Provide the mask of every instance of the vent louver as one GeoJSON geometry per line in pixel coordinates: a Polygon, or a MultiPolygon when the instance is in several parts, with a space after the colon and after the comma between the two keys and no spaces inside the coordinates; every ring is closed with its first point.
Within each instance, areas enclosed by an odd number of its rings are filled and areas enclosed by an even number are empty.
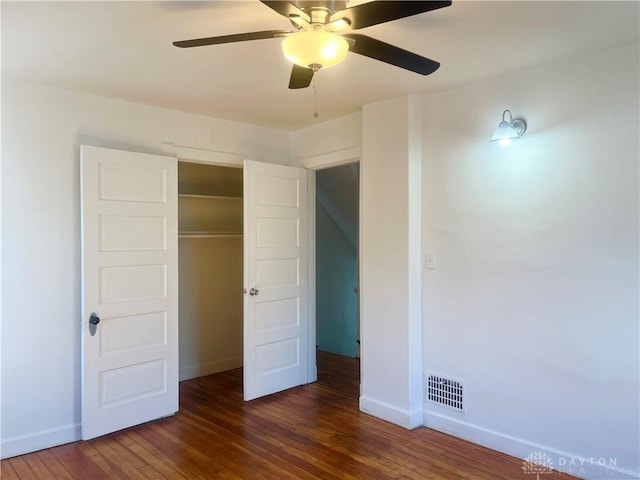
{"type": "Polygon", "coordinates": [[[434,374],[429,374],[426,379],[426,385],[427,401],[462,412],[464,411],[464,387],[461,381],[434,374]]]}

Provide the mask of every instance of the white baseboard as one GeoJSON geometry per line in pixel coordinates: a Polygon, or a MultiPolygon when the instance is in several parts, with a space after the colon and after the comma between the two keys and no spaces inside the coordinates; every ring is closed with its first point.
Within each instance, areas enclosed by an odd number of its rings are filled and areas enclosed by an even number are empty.
{"type": "Polygon", "coordinates": [[[60,445],[77,441],[81,439],[81,424],[74,424],[67,426],[26,435],[7,439],[3,439],[0,448],[0,458],[4,459],[60,445]]]}
{"type": "Polygon", "coordinates": [[[405,428],[410,429],[416,428],[423,425],[423,413],[421,409],[417,409],[413,411],[403,410],[389,404],[372,399],[368,397],[361,396],[359,400],[359,405],[360,411],[405,428]]]}
{"type": "Polygon", "coordinates": [[[190,379],[208,375],[242,367],[243,365],[243,357],[234,357],[232,358],[224,359],[213,362],[179,368],[179,381],[189,380],[190,379]]]}
{"type": "Polygon", "coordinates": [[[550,459],[552,469],[587,480],[640,480],[640,468],[626,468],[622,465],[617,465],[617,459],[583,457],[565,452],[475,425],[432,411],[424,411],[424,426],[486,447],[525,460],[530,454],[541,453],[550,459]]]}

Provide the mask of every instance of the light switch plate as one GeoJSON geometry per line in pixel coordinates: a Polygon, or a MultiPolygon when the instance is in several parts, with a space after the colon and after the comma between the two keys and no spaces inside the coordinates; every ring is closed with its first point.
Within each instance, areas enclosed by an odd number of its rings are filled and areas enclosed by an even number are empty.
{"type": "Polygon", "coordinates": [[[425,255],[425,268],[428,269],[435,269],[436,267],[436,261],[435,252],[426,252],[425,255]]]}

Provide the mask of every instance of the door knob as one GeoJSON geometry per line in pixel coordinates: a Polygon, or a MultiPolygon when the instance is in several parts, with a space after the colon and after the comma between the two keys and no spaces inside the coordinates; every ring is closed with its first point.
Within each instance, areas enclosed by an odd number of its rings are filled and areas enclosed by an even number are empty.
{"type": "Polygon", "coordinates": [[[254,288],[251,288],[249,292],[250,297],[251,296],[254,296],[258,295],[259,292],[258,289],[254,288]]]}
{"type": "Polygon", "coordinates": [[[97,315],[93,312],[90,317],[89,322],[89,329],[91,336],[94,336],[97,330],[97,326],[100,322],[100,319],[98,315],[97,315]]]}

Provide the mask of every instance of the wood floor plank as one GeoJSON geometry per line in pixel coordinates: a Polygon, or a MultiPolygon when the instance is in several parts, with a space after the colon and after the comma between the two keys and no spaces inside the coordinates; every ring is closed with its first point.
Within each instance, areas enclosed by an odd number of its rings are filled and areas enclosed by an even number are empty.
{"type": "Polygon", "coordinates": [[[146,465],[140,468],[139,467],[139,472],[144,475],[147,480],[168,480],[168,478],[159,472],[151,465],[146,465]]]}
{"type": "MultiPolygon", "coordinates": [[[[7,461],[10,463],[19,479],[22,480],[38,480],[38,479],[31,469],[31,458],[25,458],[25,455],[20,457],[12,458],[7,461]]],[[[2,464],[3,463],[7,460],[3,460],[2,464]]]]}
{"type": "MultiPolygon", "coordinates": [[[[122,433],[130,440],[129,447],[132,451],[146,462],[151,465],[160,473],[169,479],[182,480],[191,480],[180,472],[179,467],[176,470],[176,462],[171,458],[167,457],[155,449],[142,438],[136,429],[130,429],[122,433]]],[[[147,427],[145,425],[139,428],[147,427]]]]}
{"type": "MultiPolygon", "coordinates": [[[[268,424],[262,423],[254,417],[247,411],[244,412],[242,425],[219,412],[211,410],[207,412],[201,412],[200,416],[225,429],[229,435],[234,435],[244,444],[270,452],[283,458],[287,456],[289,461],[294,461],[295,457],[307,461],[306,467],[310,469],[312,465],[320,466],[322,478],[333,478],[331,472],[335,471],[340,462],[337,453],[328,457],[329,461],[316,450],[313,452],[315,456],[310,457],[304,454],[309,446],[304,441],[300,442],[299,437],[295,431],[289,431],[287,443],[295,449],[296,454],[292,458],[287,455],[287,450],[279,444],[272,444],[276,439],[274,432],[279,427],[274,423],[268,424]],[[265,437],[259,432],[267,432],[265,437]]],[[[348,475],[345,465],[341,465],[341,478],[352,478],[348,475]]]]}
{"type": "Polygon", "coordinates": [[[131,450],[121,443],[121,437],[117,434],[103,437],[103,441],[97,446],[112,463],[126,463],[128,467],[139,470],[148,464],[132,452],[131,450]]]}
{"type": "MultiPolygon", "coordinates": [[[[81,447],[83,442],[78,442],[49,449],[49,451],[64,467],[69,473],[74,480],[84,480],[88,479],[97,480],[109,480],[109,476],[104,472],[89,458],[84,454],[81,447]]],[[[30,458],[32,455],[25,455],[24,458],[30,458]]]]}
{"type": "Polygon", "coordinates": [[[35,453],[35,457],[41,461],[46,471],[46,475],[40,475],[44,480],[48,480],[54,478],[57,480],[74,480],[70,473],[65,469],[63,464],[58,459],[55,455],[52,455],[51,450],[43,450],[35,453]]]}
{"type": "MultiPolygon", "coordinates": [[[[193,425],[194,420],[188,418],[188,414],[181,414],[177,419],[178,421],[161,428],[157,427],[154,432],[159,441],[163,441],[180,444],[193,459],[195,464],[206,469],[205,474],[215,473],[215,478],[244,478],[240,475],[247,473],[240,469],[234,455],[239,455],[240,446],[235,442],[231,445],[235,450],[230,450],[227,446],[228,438],[223,442],[212,439],[210,435],[189,435],[189,441],[186,446],[176,434],[176,428],[180,425],[193,425]],[[224,457],[218,455],[215,459],[201,452],[212,449],[226,452],[224,457]]],[[[292,464],[292,471],[278,472],[283,478],[305,478],[316,479],[292,464]]],[[[256,460],[260,460],[268,466],[274,467],[278,464],[272,461],[270,453],[266,451],[261,453],[256,460]]],[[[211,432],[213,425],[209,425],[203,432],[211,432]]],[[[204,422],[202,417],[197,417],[200,425],[204,422]]],[[[241,455],[252,455],[252,452],[245,452],[241,455]]]]}
{"type": "Polygon", "coordinates": [[[141,461],[136,461],[136,457],[128,453],[119,454],[113,448],[110,439],[96,439],[84,443],[83,447],[86,455],[93,460],[96,465],[111,478],[121,478],[129,480],[146,480],[145,476],[139,472],[138,468],[146,464],[141,461]],[[133,458],[133,462],[129,461],[133,458]]]}
{"type": "Polygon", "coordinates": [[[123,462],[114,464],[108,461],[101,451],[96,448],[97,440],[92,441],[80,442],[79,449],[82,454],[83,454],[97,466],[108,478],[116,480],[128,480],[126,473],[120,468],[123,462]]]}
{"type": "Polygon", "coordinates": [[[7,480],[18,480],[19,478],[18,474],[14,469],[12,465],[8,460],[0,465],[0,479],[7,480]]]}
{"type": "Polygon", "coordinates": [[[34,473],[29,466],[30,462],[30,458],[26,458],[26,456],[21,456],[10,459],[2,461],[3,467],[5,463],[9,463],[12,467],[19,480],[38,480],[34,473]]]}
{"type": "Polygon", "coordinates": [[[51,480],[53,477],[53,473],[49,471],[40,459],[37,454],[32,457],[28,463],[30,468],[34,475],[38,480],[51,480]]]}
{"type": "MultiPolygon", "coordinates": [[[[214,455],[208,455],[204,452],[214,452],[213,442],[208,442],[198,441],[196,435],[190,435],[188,440],[176,439],[165,431],[165,425],[155,425],[149,425],[148,429],[138,431],[139,435],[146,441],[150,448],[156,450],[159,454],[177,460],[172,465],[175,469],[179,471],[188,478],[205,478],[209,475],[213,478],[218,478],[224,473],[224,468],[213,460],[214,455]]],[[[173,420],[170,424],[176,424],[173,420]]]]}
{"type": "MultiPolygon", "coordinates": [[[[359,412],[359,360],[318,352],[318,382],[248,402],[242,398],[242,369],[237,369],[180,383],[180,410],[176,415],[84,442],[78,442],[2,461],[2,480],[348,480],[532,480],[522,470],[520,460],[427,428],[408,430],[359,412]]],[[[575,478],[555,473],[545,475],[545,480],[568,480],[575,478]]]]}

